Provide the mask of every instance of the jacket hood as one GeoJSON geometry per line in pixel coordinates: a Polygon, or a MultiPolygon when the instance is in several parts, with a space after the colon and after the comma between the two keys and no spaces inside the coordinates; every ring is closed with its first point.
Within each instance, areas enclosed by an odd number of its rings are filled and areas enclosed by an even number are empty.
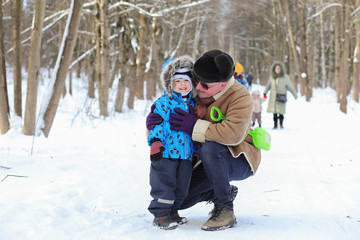
{"type": "Polygon", "coordinates": [[[260,96],[260,91],[258,90],[254,90],[252,93],[252,95],[255,95],[260,96]]]}
{"type": "Polygon", "coordinates": [[[285,67],[283,63],[279,61],[277,61],[273,63],[271,67],[271,74],[274,80],[275,79],[279,77],[283,77],[286,74],[285,67]],[[280,66],[281,70],[282,71],[278,74],[275,73],[275,68],[276,66],[280,66]]]}
{"type": "MultiPolygon", "coordinates": [[[[160,75],[160,79],[167,94],[170,98],[173,94],[174,88],[174,80],[173,78],[177,70],[181,68],[188,68],[190,72],[193,70],[194,61],[190,56],[186,55],[172,59],[171,61],[170,61],[164,66],[160,75]]],[[[195,96],[194,91],[196,87],[194,81],[192,81],[193,87],[193,96],[195,96]]]]}

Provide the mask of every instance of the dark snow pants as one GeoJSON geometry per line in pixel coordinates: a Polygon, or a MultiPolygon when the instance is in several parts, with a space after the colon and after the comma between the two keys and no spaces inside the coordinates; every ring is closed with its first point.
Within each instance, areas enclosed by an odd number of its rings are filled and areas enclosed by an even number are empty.
{"type": "Polygon", "coordinates": [[[193,170],[189,191],[188,195],[181,205],[179,209],[185,209],[190,207],[199,202],[211,200],[212,202],[225,205],[226,208],[232,210],[233,208],[233,202],[231,201],[230,184],[229,182],[235,180],[243,180],[254,174],[253,173],[250,166],[242,153],[238,158],[234,158],[228,148],[228,147],[215,142],[207,142],[202,145],[201,149],[200,158],[203,163],[193,170]]]}
{"type": "Polygon", "coordinates": [[[183,160],[171,159],[164,158],[157,161],[151,161],[150,175],[150,179],[151,191],[150,193],[153,198],[148,208],[148,209],[155,217],[159,217],[167,215],[179,209],[181,203],[187,195],[191,178],[192,169],[192,165],[191,161],[187,160],[183,160]]]}

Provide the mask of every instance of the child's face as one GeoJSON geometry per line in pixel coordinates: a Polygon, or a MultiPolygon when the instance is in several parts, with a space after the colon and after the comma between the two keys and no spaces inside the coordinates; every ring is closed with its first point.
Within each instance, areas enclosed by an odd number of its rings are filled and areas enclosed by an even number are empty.
{"type": "Polygon", "coordinates": [[[191,85],[190,81],[187,80],[183,78],[179,78],[174,80],[174,88],[177,92],[185,94],[190,91],[191,85]]]}

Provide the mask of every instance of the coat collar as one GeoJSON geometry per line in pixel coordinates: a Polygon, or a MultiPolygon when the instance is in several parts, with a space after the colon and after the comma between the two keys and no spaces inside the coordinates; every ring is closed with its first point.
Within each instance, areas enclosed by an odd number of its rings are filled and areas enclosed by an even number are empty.
{"type": "Polygon", "coordinates": [[[234,77],[230,77],[232,78],[228,81],[226,86],[224,90],[218,93],[213,96],[215,100],[219,99],[224,93],[228,91],[228,89],[229,89],[234,85],[235,81],[234,77]]]}

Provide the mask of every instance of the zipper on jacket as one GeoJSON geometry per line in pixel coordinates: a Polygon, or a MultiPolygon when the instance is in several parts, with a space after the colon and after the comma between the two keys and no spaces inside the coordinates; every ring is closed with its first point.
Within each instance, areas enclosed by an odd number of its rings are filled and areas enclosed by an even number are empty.
{"type": "MultiPolygon", "coordinates": [[[[184,156],[186,160],[187,152],[187,141],[186,132],[184,136],[185,136],[184,142],[185,140],[185,156],[184,156]]],[[[188,102],[183,100],[185,104],[185,110],[188,111],[187,103],[188,102]]]]}

